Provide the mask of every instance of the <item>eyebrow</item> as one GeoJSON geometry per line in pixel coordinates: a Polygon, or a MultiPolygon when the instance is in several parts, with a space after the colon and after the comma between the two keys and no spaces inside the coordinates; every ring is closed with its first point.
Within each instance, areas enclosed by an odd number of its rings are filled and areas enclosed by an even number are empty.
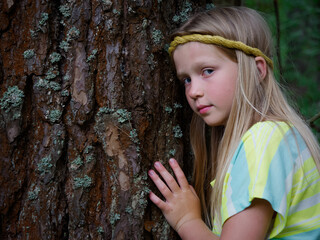
{"type": "MultiPolygon", "coordinates": [[[[213,68],[217,65],[216,61],[218,60],[214,60],[210,59],[212,60],[204,60],[197,62],[193,65],[193,68],[197,68],[195,69],[202,68],[200,69],[205,68],[213,68]],[[209,62],[211,63],[208,63],[209,62]]],[[[176,75],[178,78],[182,78],[183,77],[188,76],[188,74],[184,72],[178,72],[176,68],[176,75]]]]}

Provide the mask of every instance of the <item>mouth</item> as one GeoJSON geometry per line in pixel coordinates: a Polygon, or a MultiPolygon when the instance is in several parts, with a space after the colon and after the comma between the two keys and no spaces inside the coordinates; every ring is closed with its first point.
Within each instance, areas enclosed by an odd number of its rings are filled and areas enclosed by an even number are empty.
{"type": "Polygon", "coordinates": [[[212,105],[199,105],[201,106],[197,106],[197,109],[200,114],[204,114],[208,112],[212,107],[212,105]]]}

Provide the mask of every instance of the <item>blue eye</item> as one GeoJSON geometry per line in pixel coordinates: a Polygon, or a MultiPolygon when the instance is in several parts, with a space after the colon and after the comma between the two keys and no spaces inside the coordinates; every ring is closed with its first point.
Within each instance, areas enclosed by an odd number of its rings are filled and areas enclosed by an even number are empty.
{"type": "Polygon", "coordinates": [[[187,77],[183,79],[183,83],[186,85],[190,84],[191,82],[191,78],[187,77]]]}
{"type": "Polygon", "coordinates": [[[210,75],[215,71],[212,69],[206,69],[203,71],[203,75],[206,76],[210,75]]]}

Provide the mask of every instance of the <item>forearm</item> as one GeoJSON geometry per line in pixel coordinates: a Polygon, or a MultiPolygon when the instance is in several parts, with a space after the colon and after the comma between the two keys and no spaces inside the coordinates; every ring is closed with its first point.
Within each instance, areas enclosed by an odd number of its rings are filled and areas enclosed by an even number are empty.
{"type": "Polygon", "coordinates": [[[219,240],[219,237],[213,234],[203,221],[199,219],[195,219],[197,220],[192,220],[182,225],[177,231],[182,240],[193,240],[195,239],[200,240],[219,240]]]}

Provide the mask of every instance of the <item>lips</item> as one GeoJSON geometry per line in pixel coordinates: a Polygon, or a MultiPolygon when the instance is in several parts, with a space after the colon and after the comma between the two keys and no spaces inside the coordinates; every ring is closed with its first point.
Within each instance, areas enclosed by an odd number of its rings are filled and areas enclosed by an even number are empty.
{"type": "Polygon", "coordinates": [[[205,114],[206,113],[211,109],[212,105],[201,105],[197,106],[197,109],[200,114],[205,114]]]}

